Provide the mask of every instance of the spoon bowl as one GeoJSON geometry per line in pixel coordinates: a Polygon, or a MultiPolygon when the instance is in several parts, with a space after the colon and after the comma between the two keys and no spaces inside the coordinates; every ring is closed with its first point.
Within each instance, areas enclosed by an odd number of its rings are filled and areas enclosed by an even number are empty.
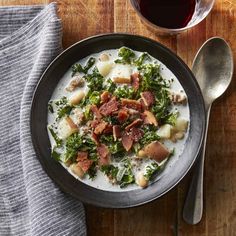
{"type": "Polygon", "coordinates": [[[204,100],[206,113],[206,131],[203,144],[202,145],[202,150],[198,157],[193,174],[193,176],[184,206],[183,213],[183,217],[186,222],[190,224],[195,224],[199,223],[202,217],[203,209],[203,180],[204,164],[205,152],[207,137],[207,132],[210,113],[211,106],[215,99],[219,97],[225,92],[229,85],[232,79],[233,71],[233,59],[232,52],[228,44],[222,38],[214,37],[206,41],[199,50],[193,62],[192,70],[200,86],[204,100]]]}
{"type": "Polygon", "coordinates": [[[221,38],[215,37],[206,41],[199,50],[193,62],[192,70],[194,74],[197,79],[201,89],[204,97],[205,105],[209,105],[216,99],[222,95],[228,87],[232,79],[233,71],[233,59],[232,52],[228,44],[221,38]]]}

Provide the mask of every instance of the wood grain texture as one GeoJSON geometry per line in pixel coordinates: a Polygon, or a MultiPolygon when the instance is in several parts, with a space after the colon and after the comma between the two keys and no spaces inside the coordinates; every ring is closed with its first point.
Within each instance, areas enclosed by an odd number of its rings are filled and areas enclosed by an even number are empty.
{"type": "MultiPolygon", "coordinates": [[[[88,236],[104,235],[123,236],[169,236],[173,235],[190,236],[236,236],[236,137],[236,81],[234,76],[231,86],[224,96],[213,105],[210,121],[206,155],[204,204],[205,204],[203,219],[198,225],[194,226],[187,225],[182,219],[182,209],[191,173],[173,190],[160,199],[144,206],[130,209],[120,210],[104,209],[86,205],[88,236]]],[[[209,38],[215,36],[223,37],[230,45],[236,59],[236,0],[217,0],[211,14],[201,23],[192,29],[177,36],[161,37],[154,32],[146,28],[135,13],[128,0],[58,0],[58,13],[62,20],[63,26],[63,44],[65,48],[82,39],[97,34],[111,32],[124,32],[146,36],[162,43],[174,51],[190,66],[197,51],[204,41],[209,38]]],[[[46,0],[0,0],[0,5],[44,4],[52,1],[46,0]]]]}

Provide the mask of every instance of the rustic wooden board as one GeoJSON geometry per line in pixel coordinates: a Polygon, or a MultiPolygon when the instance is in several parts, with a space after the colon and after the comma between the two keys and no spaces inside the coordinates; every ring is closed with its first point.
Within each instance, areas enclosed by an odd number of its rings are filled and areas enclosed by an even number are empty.
{"type": "MultiPolygon", "coordinates": [[[[189,175],[173,190],[160,199],[147,205],[131,209],[119,210],[103,209],[90,206],[86,206],[87,221],[88,229],[88,235],[93,236],[99,235],[130,236],[167,236],[171,235],[198,236],[230,236],[236,235],[236,125],[236,80],[235,75],[233,81],[225,96],[219,99],[213,106],[210,121],[207,151],[206,155],[205,190],[204,200],[205,205],[203,219],[197,226],[188,226],[182,219],[182,209],[188,184],[190,179],[189,175]]],[[[142,35],[149,37],[162,43],[174,51],[190,66],[196,52],[203,42],[207,39],[214,36],[220,36],[225,38],[231,46],[236,59],[236,0],[220,0],[216,1],[213,11],[203,22],[194,28],[177,36],[167,37],[160,37],[155,32],[151,31],[144,26],[133,10],[128,0],[58,0],[58,13],[62,20],[63,26],[63,44],[65,48],[79,40],[92,35],[109,32],[125,32],[142,35]]],[[[52,1],[44,0],[0,0],[0,5],[44,4],[52,1]]]]}

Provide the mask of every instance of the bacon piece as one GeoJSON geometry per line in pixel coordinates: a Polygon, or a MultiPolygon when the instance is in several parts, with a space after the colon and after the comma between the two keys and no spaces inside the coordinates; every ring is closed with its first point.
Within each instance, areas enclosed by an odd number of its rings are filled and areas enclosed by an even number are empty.
{"type": "Polygon", "coordinates": [[[129,115],[130,113],[131,116],[140,114],[140,112],[134,109],[129,108],[130,109],[127,109],[129,115]]]}
{"type": "Polygon", "coordinates": [[[119,109],[118,116],[118,121],[121,123],[125,121],[126,121],[129,116],[129,115],[126,109],[121,109],[120,111],[119,109]]]}
{"type": "Polygon", "coordinates": [[[162,161],[168,157],[170,153],[169,151],[164,145],[157,141],[155,141],[147,145],[141,150],[138,152],[138,156],[141,157],[148,157],[153,159],[157,161],[157,162],[161,162],[162,161]]]}
{"type": "Polygon", "coordinates": [[[95,127],[94,132],[96,134],[101,134],[106,127],[107,126],[107,122],[103,121],[102,121],[95,127]]]}
{"type": "Polygon", "coordinates": [[[97,119],[101,119],[102,117],[96,105],[91,105],[90,108],[91,112],[92,111],[94,115],[97,119]]]}
{"type": "Polygon", "coordinates": [[[79,161],[81,159],[87,159],[88,157],[88,152],[84,151],[78,151],[77,156],[77,161],[79,161]]]}
{"type": "Polygon", "coordinates": [[[131,129],[130,135],[131,137],[134,141],[134,142],[138,142],[141,137],[142,139],[142,137],[144,133],[143,131],[139,129],[134,127],[134,128],[131,129]]]}
{"type": "Polygon", "coordinates": [[[131,81],[132,87],[133,87],[135,91],[137,91],[139,87],[140,78],[140,74],[139,73],[135,73],[131,75],[131,81]]]}
{"type": "Polygon", "coordinates": [[[108,102],[111,97],[110,93],[107,91],[105,91],[101,94],[100,99],[101,97],[101,103],[105,103],[108,102]]]}
{"type": "Polygon", "coordinates": [[[113,136],[115,141],[119,138],[121,137],[121,133],[120,126],[118,125],[114,125],[113,128],[113,136]]]}
{"type": "Polygon", "coordinates": [[[114,83],[125,84],[130,84],[131,82],[131,78],[123,77],[114,77],[113,80],[114,83]]]}
{"type": "Polygon", "coordinates": [[[131,128],[136,127],[142,124],[143,123],[141,119],[137,119],[135,120],[124,128],[126,129],[124,130],[129,131],[131,128]]]}
{"type": "Polygon", "coordinates": [[[96,126],[101,122],[99,120],[95,119],[95,120],[90,121],[92,122],[88,122],[91,124],[88,124],[92,127],[90,128],[96,128],[96,126]]]}
{"type": "Polygon", "coordinates": [[[78,163],[76,164],[84,171],[82,172],[87,172],[91,165],[92,165],[93,161],[88,159],[88,153],[86,152],[79,151],[77,154],[77,159],[76,159],[78,163]]]}
{"type": "Polygon", "coordinates": [[[91,136],[93,140],[96,144],[97,145],[99,145],[99,141],[97,136],[93,131],[91,136]]]}
{"type": "Polygon", "coordinates": [[[144,104],[148,107],[154,104],[155,100],[155,98],[152,92],[148,91],[145,91],[140,94],[142,99],[143,99],[144,104]]]}
{"type": "Polygon", "coordinates": [[[156,118],[153,113],[147,110],[145,112],[144,110],[143,116],[144,124],[153,124],[154,126],[158,126],[158,122],[157,122],[156,118]]]}
{"type": "Polygon", "coordinates": [[[113,133],[113,128],[111,124],[107,124],[107,125],[103,131],[103,134],[109,134],[113,133]]]}
{"type": "Polygon", "coordinates": [[[122,106],[123,106],[137,110],[141,110],[142,106],[141,108],[141,103],[138,101],[130,99],[126,99],[122,98],[121,101],[122,106]]]}
{"type": "Polygon", "coordinates": [[[103,144],[102,144],[97,147],[97,151],[99,156],[99,161],[100,165],[106,165],[110,163],[109,150],[107,146],[103,144]]]}
{"type": "Polygon", "coordinates": [[[142,110],[147,110],[148,108],[145,104],[142,98],[140,98],[139,101],[140,101],[142,110]]]}
{"type": "Polygon", "coordinates": [[[122,144],[126,151],[129,151],[131,148],[133,144],[133,140],[131,136],[127,134],[124,134],[122,137],[122,144]]]}
{"type": "Polygon", "coordinates": [[[100,113],[104,116],[105,116],[109,115],[118,110],[118,102],[116,101],[116,97],[112,97],[108,102],[103,104],[99,109],[100,113]]]}

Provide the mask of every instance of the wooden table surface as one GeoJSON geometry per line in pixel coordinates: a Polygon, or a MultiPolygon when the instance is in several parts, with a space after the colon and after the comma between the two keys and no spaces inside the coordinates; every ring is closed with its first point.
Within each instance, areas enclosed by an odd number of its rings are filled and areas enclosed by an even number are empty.
{"type": "MultiPolygon", "coordinates": [[[[202,220],[198,225],[194,226],[187,225],[182,219],[182,208],[191,173],[173,190],[160,199],[146,205],[137,208],[121,210],[103,209],[90,206],[86,206],[88,236],[154,236],[185,235],[198,236],[202,235],[223,236],[236,235],[236,80],[235,75],[227,93],[214,104],[210,118],[209,133],[207,144],[204,193],[204,212],[202,220]]],[[[236,59],[236,0],[217,0],[211,14],[201,23],[192,29],[177,36],[161,37],[150,31],[142,24],[132,8],[128,0],[58,0],[58,13],[62,20],[63,26],[63,44],[65,48],[78,41],[92,35],[109,32],[124,32],[142,35],[153,39],[167,46],[176,53],[190,66],[197,51],[206,39],[215,36],[222,36],[230,45],[236,59]]],[[[50,3],[46,0],[0,0],[0,5],[17,5],[50,3]]]]}

